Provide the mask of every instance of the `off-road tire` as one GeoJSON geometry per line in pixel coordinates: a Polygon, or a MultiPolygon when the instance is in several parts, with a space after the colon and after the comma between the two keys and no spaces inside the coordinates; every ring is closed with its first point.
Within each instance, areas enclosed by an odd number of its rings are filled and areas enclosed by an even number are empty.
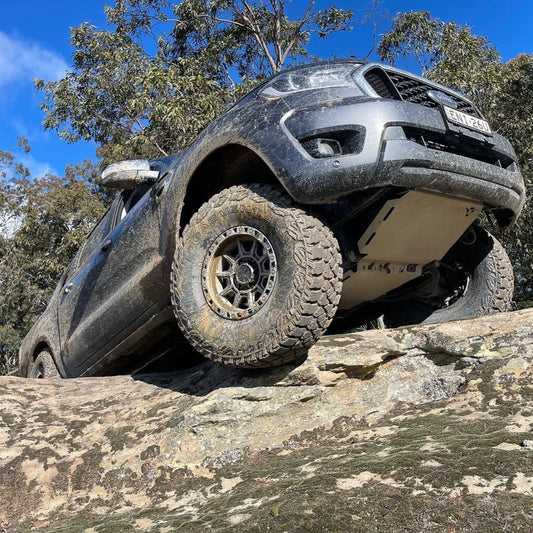
{"type": "Polygon", "coordinates": [[[218,363],[240,367],[263,367],[280,365],[296,359],[304,353],[319,339],[330,323],[336,311],[342,286],[341,260],[338,243],[330,229],[319,220],[295,206],[291,199],[279,188],[265,185],[251,184],[228,188],[207,201],[191,219],[178,242],[173,264],[171,290],[173,307],[180,328],[193,347],[203,355],[218,363]],[[241,232],[244,237],[256,231],[271,247],[265,276],[269,275],[268,290],[261,293],[258,307],[243,311],[229,307],[228,316],[223,316],[226,311],[212,301],[205,283],[207,261],[214,246],[223,240],[229,231],[241,232]]]}
{"type": "Polygon", "coordinates": [[[54,361],[51,355],[47,350],[42,350],[37,356],[34,362],[30,367],[28,377],[33,378],[44,379],[55,378],[59,378],[60,376],[54,361]]]}
{"type": "Polygon", "coordinates": [[[468,318],[472,318],[507,311],[513,295],[514,285],[514,278],[512,265],[506,252],[498,240],[488,232],[480,228],[477,228],[479,244],[485,251],[481,252],[481,259],[471,271],[469,275],[467,290],[453,303],[446,307],[436,310],[421,323],[426,324],[468,318]]]}

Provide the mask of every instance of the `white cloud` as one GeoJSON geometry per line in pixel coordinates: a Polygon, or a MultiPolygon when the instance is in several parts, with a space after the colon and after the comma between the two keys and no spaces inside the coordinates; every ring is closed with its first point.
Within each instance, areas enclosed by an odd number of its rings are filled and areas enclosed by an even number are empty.
{"type": "Polygon", "coordinates": [[[8,36],[6,33],[0,31],[0,86],[18,83],[32,83],[34,78],[39,78],[47,80],[57,80],[63,77],[68,67],[66,62],[60,55],[53,51],[45,48],[38,43],[26,39],[8,36]]]}
{"type": "MultiPolygon", "coordinates": [[[[21,164],[21,165],[29,170],[30,179],[37,179],[42,178],[47,175],[52,175],[59,176],[59,174],[53,166],[47,162],[38,160],[30,153],[26,153],[22,154],[17,154],[16,158],[16,162],[21,164]]],[[[8,168],[4,168],[7,178],[10,179],[14,177],[13,172],[8,168]]]]}
{"type": "Polygon", "coordinates": [[[24,154],[17,158],[19,162],[29,169],[32,178],[39,178],[43,177],[48,174],[58,175],[57,171],[47,162],[38,161],[34,158],[32,154],[24,154]]]}

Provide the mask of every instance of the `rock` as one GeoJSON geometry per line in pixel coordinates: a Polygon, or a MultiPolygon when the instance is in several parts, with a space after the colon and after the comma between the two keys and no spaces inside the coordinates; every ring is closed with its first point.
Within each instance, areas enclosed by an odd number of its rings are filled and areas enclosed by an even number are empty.
{"type": "Polygon", "coordinates": [[[303,364],[258,371],[233,370],[205,362],[191,369],[173,373],[50,381],[0,377],[0,532],[41,531],[189,531],[345,531],[500,531],[512,524],[513,531],[529,531],[533,515],[533,460],[530,447],[532,417],[531,361],[533,357],[533,309],[460,322],[326,337],[312,349],[303,364]]]}

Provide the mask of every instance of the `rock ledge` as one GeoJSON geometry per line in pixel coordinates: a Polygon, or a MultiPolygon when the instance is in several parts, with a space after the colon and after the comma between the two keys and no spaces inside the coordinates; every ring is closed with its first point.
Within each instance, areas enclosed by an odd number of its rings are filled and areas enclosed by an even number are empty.
{"type": "Polygon", "coordinates": [[[442,531],[503,530],[512,523],[513,531],[527,531],[533,519],[533,486],[531,361],[533,357],[533,309],[469,321],[326,337],[313,348],[304,363],[265,371],[237,371],[205,363],[180,373],[79,379],[47,382],[9,377],[0,377],[0,532],[26,531],[31,528],[49,531],[197,531],[212,530],[261,531],[372,531],[442,531]]]}

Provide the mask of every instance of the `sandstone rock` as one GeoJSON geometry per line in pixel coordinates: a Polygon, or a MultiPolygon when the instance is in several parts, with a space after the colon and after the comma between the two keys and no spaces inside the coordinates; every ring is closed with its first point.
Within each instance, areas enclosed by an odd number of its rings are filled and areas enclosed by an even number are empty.
{"type": "Polygon", "coordinates": [[[206,363],[175,373],[79,379],[49,382],[10,377],[0,378],[0,532],[42,531],[205,531],[373,531],[498,531],[512,526],[513,531],[529,531],[533,516],[533,457],[530,445],[533,416],[531,373],[533,353],[533,310],[467,321],[326,337],[312,349],[304,363],[263,371],[238,371],[206,363]]]}

